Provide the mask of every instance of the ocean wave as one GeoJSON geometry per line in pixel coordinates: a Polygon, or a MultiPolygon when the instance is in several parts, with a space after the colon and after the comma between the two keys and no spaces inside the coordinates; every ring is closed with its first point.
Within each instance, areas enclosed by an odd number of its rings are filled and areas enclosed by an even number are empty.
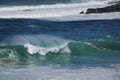
{"type": "MultiPolygon", "coordinates": [[[[49,38],[49,42],[47,41],[43,41],[41,42],[38,40],[40,44],[36,43],[38,44],[28,42],[23,44],[23,42],[18,43],[14,44],[13,43],[7,44],[9,43],[0,46],[0,61],[9,62],[13,61],[20,62],[18,61],[38,60],[45,60],[51,57],[53,60],[56,57],[58,57],[62,59],[65,59],[71,56],[89,57],[93,57],[100,58],[98,57],[106,58],[104,57],[110,58],[114,56],[116,58],[120,56],[119,51],[120,53],[120,40],[118,39],[108,38],[95,40],[85,41],[79,42],[81,41],[66,41],[62,39],[58,41],[55,39],[59,39],[58,38],[52,39],[54,38],[50,39],[49,38]]],[[[14,40],[13,42],[15,43],[14,40]]],[[[34,43],[34,40],[33,41],[34,43]]]]}

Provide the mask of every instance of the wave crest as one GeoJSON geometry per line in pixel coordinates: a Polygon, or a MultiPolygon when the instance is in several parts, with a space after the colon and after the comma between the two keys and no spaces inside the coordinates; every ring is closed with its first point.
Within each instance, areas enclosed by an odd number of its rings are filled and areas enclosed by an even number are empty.
{"type": "Polygon", "coordinates": [[[66,47],[66,44],[56,46],[50,47],[46,47],[36,46],[29,44],[25,44],[25,47],[29,50],[27,51],[31,54],[35,54],[38,53],[44,56],[48,53],[52,53],[56,54],[61,53],[70,53],[70,49],[69,51],[68,47],[66,47]]]}
{"type": "Polygon", "coordinates": [[[45,57],[50,56],[50,54],[58,56],[62,55],[65,56],[63,55],[75,56],[79,56],[83,57],[81,56],[88,57],[86,56],[99,57],[106,57],[104,56],[109,57],[114,56],[118,57],[120,56],[119,51],[120,53],[120,43],[119,41],[115,41],[114,39],[114,41],[108,40],[105,39],[105,40],[90,41],[86,42],[75,42],[71,41],[73,42],[64,43],[60,45],[52,46],[48,45],[50,46],[41,46],[29,44],[21,45],[16,45],[12,46],[14,45],[9,46],[5,45],[7,46],[0,46],[0,61],[1,59],[4,60],[9,60],[7,61],[12,60],[19,61],[23,60],[24,62],[24,59],[28,59],[30,58],[31,60],[31,57],[35,58],[37,58],[33,56],[35,55],[39,55],[39,57],[41,56],[45,57]]]}

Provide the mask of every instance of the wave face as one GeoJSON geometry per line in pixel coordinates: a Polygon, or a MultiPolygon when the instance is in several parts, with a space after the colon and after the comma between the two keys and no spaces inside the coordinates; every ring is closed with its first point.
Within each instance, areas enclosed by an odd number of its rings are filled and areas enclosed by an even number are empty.
{"type": "MultiPolygon", "coordinates": [[[[95,61],[99,62],[99,61],[103,60],[103,62],[105,62],[110,59],[112,59],[116,61],[117,59],[119,62],[120,52],[120,42],[119,38],[118,40],[108,38],[99,40],[89,41],[83,42],[67,41],[67,42],[61,39],[59,39],[59,42],[56,38],[54,39],[49,39],[49,41],[45,41],[45,40],[41,42],[38,39],[39,43],[38,45],[38,43],[35,45],[34,41],[37,41],[34,39],[33,41],[32,38],[30,39],[34,42],[32,43],[29,42],[22,44],[20,42],[14,45],[11,41],[11,45],[5,45],[0,46],[0,62],[7,63],[12,63],[10,62],[18,63],[22,62],[25,63],[29,63],[31,61],[46,61],[51,62],[52,60],[54,64],[54,61],[60,62],[61,61],[66,62],[66,58],[67,59],[77,56],[75,57],[82,58],[87,58],[88,60],[91,59],[93,60],[96,59],[95,61]],[[56,59],[57,57],[57,61],[56,59]],[[106,59],[103,59],[104,58],[106,59]],[[60,60],[61,59],[63,60],[60,60]]],[[[16,38],[21,41],[18,37],[16,38]]],[[[16,40],[12,42],[14,42],[17,40],[13,39],[16,40]]],[[[41,37],[40,35],[39,37],[41,37]]],[[[25,40],[25,37],[24,38],[25,40]]]]}

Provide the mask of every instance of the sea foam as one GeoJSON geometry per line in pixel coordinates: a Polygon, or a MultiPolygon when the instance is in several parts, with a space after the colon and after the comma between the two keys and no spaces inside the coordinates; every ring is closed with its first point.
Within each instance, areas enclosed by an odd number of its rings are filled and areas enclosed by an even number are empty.
{"type": "Polygon", "coordinates": [[[32,54],[36,54],[37,53],[43,56],[44,56],[48,53],[52,53],[56,54],[61,53],[71,53],[71,52],[68,47],[65,46],[68,44],[58,45],[60,46],[47,47],[36,46],[29,44],[25,44],[24,47],[26,47],[29,53],[32,54]]]}
{"type": "MultiPolygon", "coordinates": [[[[64,17],[62,18],[63,20],[65,16],[65,19],[68,15],[70,17],[66,19],[71,20],[75,18],[76,20],[79,19],[77,20],[82,20],[82,19],[87,17],[85,16],[92,17],[90,18],[93,19],[94,19],[94,17],[90,15],[85,14],[83,15],[78,14],[82,11],[86,12],[87,8],[93,8],[107,6],[108,4],[108,0],[102,1],[91,0],[87,2],[77,3],[57,4],[41,5],[33,5],[29,6],[31,5],[27,6],[29,5],[21,6],[12,6],[6,7],[8,6],[0,7],[0,18],[29,18],[44,19],[51,20],[55,18],[58,18],[56,19],[55,20],[59,19],[57,20],[61,20],[61,17],[64,17]],[[80,15],[79,18],[78,17],[78,15],[80,15]],[[74,15],[76,17],[73,18],[74,15]]],[[[109,15],[107,18],[106,16],[106,19],[110,17],[109,15]]],[[[99,17],[99,16],[100,15],[96,16],[99,17]]],[[[102,17],[101,19],[103,19],[102,17]]],[[[114,20],[114,17],[113,18],[114,20]]]]}

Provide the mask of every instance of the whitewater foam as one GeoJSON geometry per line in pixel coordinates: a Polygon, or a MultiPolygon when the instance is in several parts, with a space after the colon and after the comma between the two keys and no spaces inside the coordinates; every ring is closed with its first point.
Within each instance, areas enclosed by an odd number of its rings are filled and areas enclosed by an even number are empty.
{"type": "Polygon", "coordinates": [[[36,46],[29,44],[25,44],[24,47],[26,47],[29,53],[32,54],[36,54],[37,53],[43,56],[44,56],[48,53],[52,53],[56,54],[61,53],[71,53],[71,52],[68,47],[66,47],[67,44],[60,45],[51,47],[46,47],[36,46]]]}
{"type": "Polygon", "coordinates": [[[0,8],[0,12],[7,11],[16,11],[21,10],[32,9],[30,10],[39,9],[52,9],[56,8],[54,9],[58,8],[56,9],[63,8],[71,8],[76,7],[74,8],[79,7],[79,8],[82,7],[86,7],[93,6],[91,7],[100,6],[106,6],[108,2],[109,1],[96,1],[92,0],[88,2],[78,3],[73,3],[61,4],[57,4],[43,5],[36,5],[26,6],[28,5],[20,6],[1,6],[0,8]]]}
{"type": "MultiPolygon", "coordinates": [[[[101,7],[109,5],[107,4],[108,2],[108,0],[106,1],[99,1],[91,0],[91,1],[80,3],[75,3],[63,4],[59,4],[43,5],[29,6],[25,5],[27,6],[14,6],[4,7],[0,7],[0,18],[30,18],[45,19],[49,19],[49,21],[52,17],[52,19],[55,18],[60,19],[61,17],[65,17],[69,16],[70,19],[73,19],[72,15],[73,16],[79,17],[77,16],[80,15],[79,18],[80,16],[79,21],[81,18],[85,18],[83,17],[86,15],[87,17],[88,15],[85,14],[85,15],[81,15],[79,14],[82,10],[83,11],[85,12],[87,8],[101,7]]],[[[93,15],[91,19],[94,18],[93,15]]],[[[96,16],[99,17],[99,16],[100,15],[96,16]]],[[[108,16],[107,18],[109,18],[108,16]]],[[[78,19],[77,17],[76,19],[78,19]]]]}
{"type": "MultiPolygon", "coordinates": [[[[120,73],[120,67],[116,68],[116,66],[114,67],[98,67],[100,66],[96,67],[93,67],[85,66],[82,68],[78,66],[79,68],[77,69],[69,68],[69,66],[67,67],[60,67],[62,66],[55,64],[57,65],[53,64],[55,65],[41,66],[32,65],[22,66],[17,66],[17,67],[15,66],[11,68],[12,67],[4,67],[6,66],[1,67],[1,71],[0,75],[1,79],[9,80],[13,80],[18,78],[24,80],[24,79],[27,80],[33,79],[40,80],[62,80],[60,79],[65,80],[96,80],[100,79],[105,80],[119,80],[120,76],[119,77],[120,73]],[[17,78],[14,78],[15,76],[17,78]],[[13,75],[14,77],[12,77],[13,75]],[[2,76],[3,75],[5,76],[2,76]]],[[[113,65],[115,65],[114,63],[113,65]]]]}
{"type": "Polygon", "coordinates": [[[8,60],[6,61],[13,60],[17,60],[15,55],[17,52],[13,50],[9,49],[0,49],[0,55],[3,55],[1,56],[0,57],[2,57],[3,60],[8,60]],[[6,56],[6,57],[5,58],[5,56],[6,56]]]}
{"type": "Polygon", "coordinates": [[[62,17],[58,17],[46,18],[44,19],[55,21],[72,21],[85,20],[109,20],[120,19],[120,12],[115,12],[111,13],[104,13],[98,14],[100,13],[96,14],[84,14],[70,15],[62,17]]]}

